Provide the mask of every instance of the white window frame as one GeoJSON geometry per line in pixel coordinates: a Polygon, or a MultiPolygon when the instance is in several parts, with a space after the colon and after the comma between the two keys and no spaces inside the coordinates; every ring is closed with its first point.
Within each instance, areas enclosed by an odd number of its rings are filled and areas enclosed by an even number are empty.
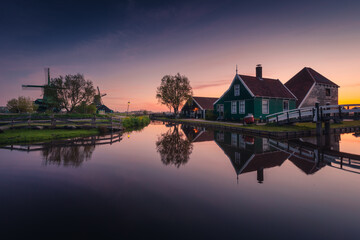
{"type": "Polygon", "coordinates": [[[262,114],[269,114],[269,99],[262,99],[262,114]],[[267,102],[267,108],[266,112],[264,112],[264,102],[267,102]]]}
{"type": "Polygon", "coordinates": [[[237,101],[231,101],[231,114],[237,114],[237,101]]]}
{"type": "Polygon", "coordinates": [[[237,147],[238,143],[237,145],[238,142],[238,138],[237,140],[238,135],[235,133],[231,133],[231,145],[237,147]]]}
{"type": "Polygon", "coordinates": [[[235,84],[234,87],[234,96],[240,96],[240,84],[235,84]]]}
{"type": "Polygon", "coordinates": [[[239,103],[239,114],[245,114],[246,110],[245,105],[245,100],[240,100],[239,103]],[[243,110],[242,108],[243,105],[243,110]]]}
{"type": "Polygon", "coordinates": [[[289,100],[283,100],[283,111],[288,111],[289,109],[289,100]],[[287,103],[287,109],[285,109],[285,103],[287,103]]]}

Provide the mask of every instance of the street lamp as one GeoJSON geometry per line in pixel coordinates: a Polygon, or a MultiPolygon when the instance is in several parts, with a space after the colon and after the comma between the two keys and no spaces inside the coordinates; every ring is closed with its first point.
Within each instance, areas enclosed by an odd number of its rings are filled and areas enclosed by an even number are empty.
{"type": "Polygon", "coordinates": [[[127,112],[127,116],[129,112],[130,101],[128,101],[127,112]]]}

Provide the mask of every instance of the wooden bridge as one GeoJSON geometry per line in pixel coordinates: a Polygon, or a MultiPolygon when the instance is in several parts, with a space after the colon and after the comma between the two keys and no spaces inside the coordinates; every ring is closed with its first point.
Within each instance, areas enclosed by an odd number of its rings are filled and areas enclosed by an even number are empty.
{"type": "Polygon", "coordinates": [[[344,171],[353,173],[360,174],[360,155],[337,151],[325,148],[309,143],[298,140],[296,141],[282,142],[270,139],[269,140],[270,146],[280,151],[286,152],[290,155],[289,159],[293,156],[304,161],[312,163],[314,165],[314,169],[317,170],[326,165],[330,167],[339,169],[344,171]]]}
{"type": "Polygon", "coordinates": [[[332,120],[336,121],[340,121],[346,119],[351,119],[360,120],[360,104],[338,105],[330,105],[320,106],[316,103],[315,107],[310,107],[295,109],[290,110],[268,115],[266,118],[267,123],[275,123],[279,125],[284,124],[294,123],[301,122],[324,122],[332,120]]]}

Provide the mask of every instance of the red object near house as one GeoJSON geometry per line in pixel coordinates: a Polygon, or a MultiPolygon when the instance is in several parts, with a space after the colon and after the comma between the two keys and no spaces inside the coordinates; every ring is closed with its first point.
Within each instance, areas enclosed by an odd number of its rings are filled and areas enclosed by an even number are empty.
{"type": "Polygon", "coordinates": [[[244,121],[246,124],[250,124],[255,122],[254,117],[252,114],[248,114],[248,115],[244,117],[244,121]]]}

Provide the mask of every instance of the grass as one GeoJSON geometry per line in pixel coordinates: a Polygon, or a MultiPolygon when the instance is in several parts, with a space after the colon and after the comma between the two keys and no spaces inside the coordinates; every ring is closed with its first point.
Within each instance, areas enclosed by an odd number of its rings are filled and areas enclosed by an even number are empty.
{"type": "Polygon", "coordinates": [[[0,145],[9,144],[23,143],[36,142],[43,142],[56,139],[64,139],[78,137],[86,137],[96,135],[99,133],[99,129],[92,129],[88,130],[82,129],[70,130],[56,129],[40,130],[20,129],[15,130],[7,130],[3,133],[0,134],[0,145]]]}
{"type": "MultiPolygon", "coordinates": [[[[283,132],[302,131],[316,129],[316,124],[314,123],[297,123],[293,125],[283,125],[279,126],[274,124],[258,125],[250,124],[252,125],[240,125],[235,123],[227,122],[220,122],[200,121],[196,121],[188,119],[171,119],[173,121],[177,122],[200,123],[211,126],[223,126],[234,127],[244,129],[249,129],[265,131],[276,132],[283,132]]],[[[330,125],[332,129],[333,128],[350,127],[360,126],[360,120],[355,120],[357,121],[345,121],[341,123],[333,123],[330,125]]],[[[157,118],[160,120],[168,120],[170,119],[163,118],[157,118]]]]}
{"type": "Polygon", "coordinates": [[[140,116],[136,117],[134,116],[130,116],[132,117],[127,117],[123,119],[122,120],[122,124],[123,126],[127,131],[132,130],[136,130],[140,128],[142,128],[146,126],[150,123],[150,119],[149,116],[140,116]]]}

